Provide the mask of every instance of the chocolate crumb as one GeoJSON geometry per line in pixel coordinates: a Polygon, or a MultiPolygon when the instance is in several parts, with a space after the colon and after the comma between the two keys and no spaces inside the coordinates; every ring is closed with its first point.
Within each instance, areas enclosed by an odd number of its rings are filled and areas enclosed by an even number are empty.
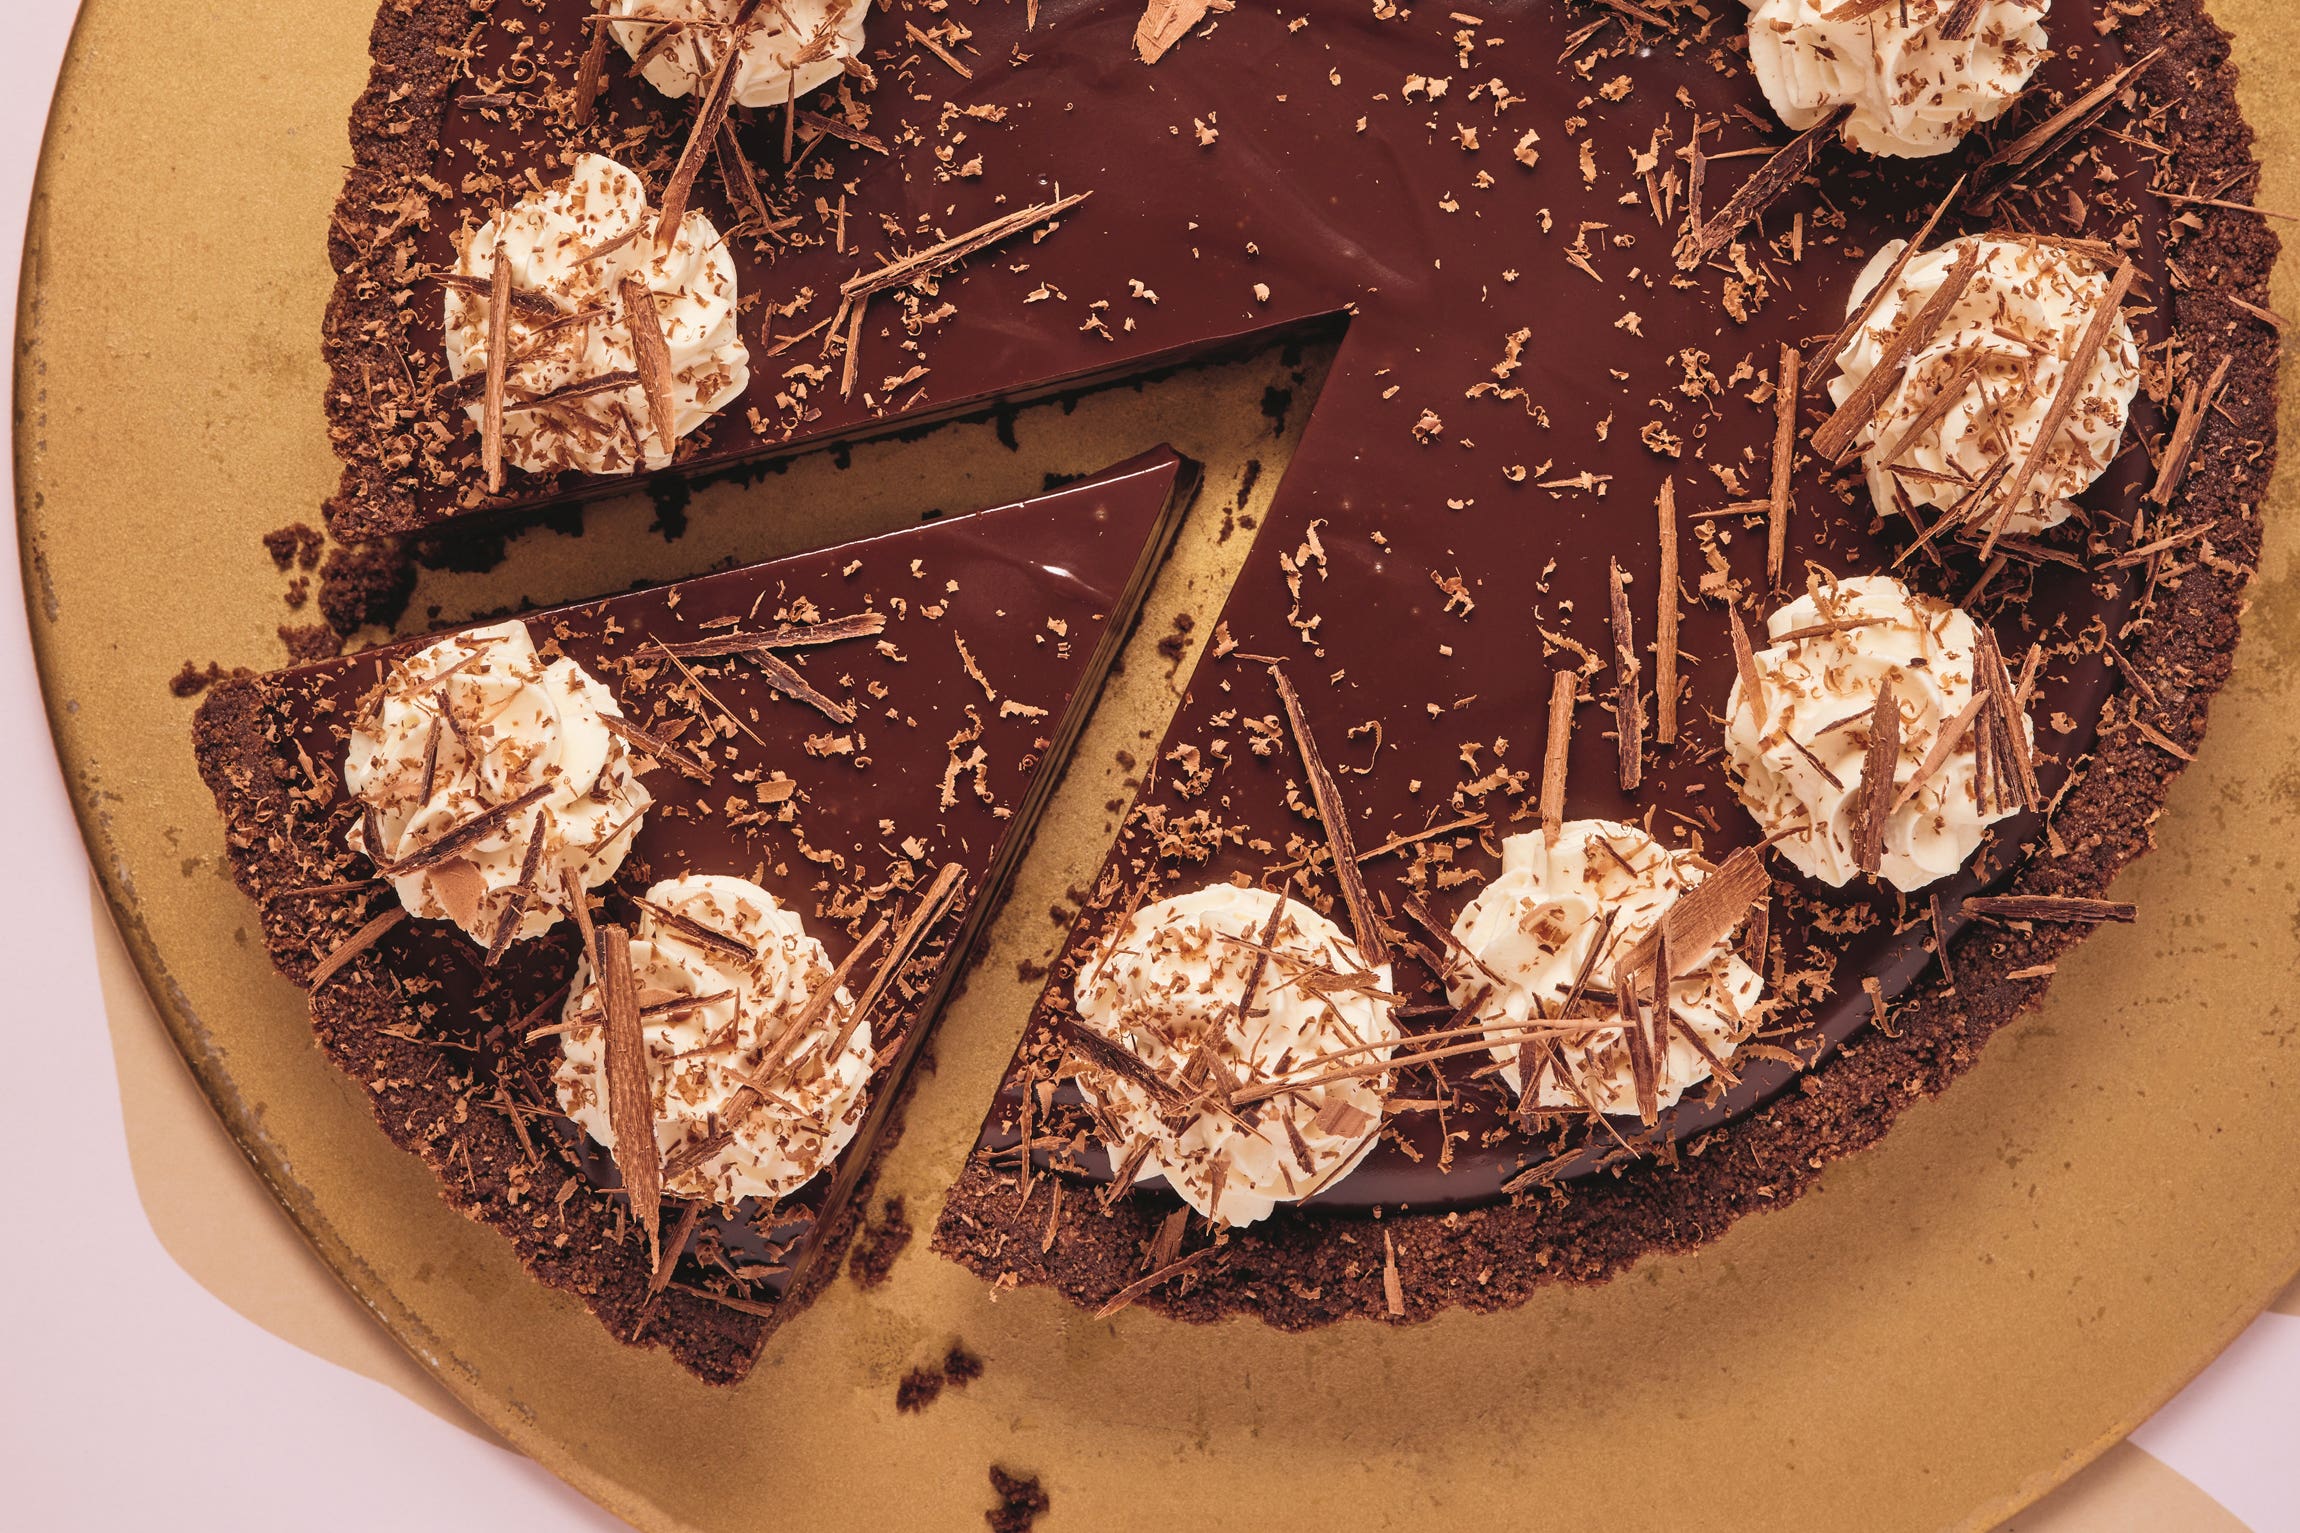
{"type": "Polygon", "coordinates": [[[895,1262],[912,1238],[913,1230],[907,1220],[903,1197],[898,1194],[888,1196],[875,1219],[867,1217],[849,1261],[849,1272],[858,1286],[866,1290],[876,1289],[885,1283],[895,1262]]]}
{"type": "Polygon", "coordinates": [[[366,625],[392,626],[403,612],[414,587],[415,571],[399,540],[385,538],[330,550],[320,571],[321,579],[320,602],[323,614],[336,632],[348,635],[366,625]]]}
{"type": "Polygon", "coordinates": [[[932,1366],[921,1366],[908,1371],[900,1381],[896,1396],[896,1410],[903,1414],[917,1414],[933,1403],[942,1393],[946,1381],[944,1372],[932,1366]]]}
{"type": "Polygon", "coordinates": [[[985,1513],[985,1521],[994,1533],[1028,1533],[1035,1523],[1050,1507],[1050,1499],[1035,1476],[1017,1475],[996,1464],[989,1468],[989,1477],[999,1504],[985,1513]]]}
{"type": "Polygon", "coordinates": [[[210,661],[203,671],[194,661],[187,659],[181,668],[169,681],[169,690],[174,697],[187,699],[198,696],[229,675],[218,663],[210,661]]]}
{"type": "Polygon", "coordinates": [[[318,567],[323,546],[323,535],[316,529],[300,521],[263,534],[263,545],[279,571],[286,572],[292,567],[311,572],[318,567]]]}

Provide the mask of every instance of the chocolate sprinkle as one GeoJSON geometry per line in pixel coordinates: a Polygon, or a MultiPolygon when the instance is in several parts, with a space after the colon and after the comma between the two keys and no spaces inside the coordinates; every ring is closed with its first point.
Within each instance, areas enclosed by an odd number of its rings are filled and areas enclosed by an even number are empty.
{"type": "Polygon", "coordinates": [[[597,974],[605,1020],[604,1060],[607,1083],[609,1126],[615,1137],[614,1156],[633,1214],[646,1236],[652,1261],[661,1262],[659,1221],[662,1190],[662,1162],[655,1134],[652,1090],[627,929],[611,923],[597,929],[597,974]]]}

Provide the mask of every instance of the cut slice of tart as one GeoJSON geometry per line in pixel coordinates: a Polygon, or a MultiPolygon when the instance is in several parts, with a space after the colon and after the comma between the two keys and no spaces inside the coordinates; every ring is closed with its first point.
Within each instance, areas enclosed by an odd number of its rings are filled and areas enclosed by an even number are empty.
{"type": "Polygon", "coordinates": [[[773,1329],[827,1280],[923,1039],[998,899],[1188,501],[1195,471],[1164,449],[1037,498],[840,547],[216,686],[197,718],[198,762],[225,818],[235,878],[257,903],[273,963],[309,992],[313,1027],[333,1062],[368,1086],[381,1128],[435,1171],[449,1203],[504,1232],[540,1279],[579,1296],[618,1338],[662,1345],[705,1380],[740,1379],[773,1329]]]}

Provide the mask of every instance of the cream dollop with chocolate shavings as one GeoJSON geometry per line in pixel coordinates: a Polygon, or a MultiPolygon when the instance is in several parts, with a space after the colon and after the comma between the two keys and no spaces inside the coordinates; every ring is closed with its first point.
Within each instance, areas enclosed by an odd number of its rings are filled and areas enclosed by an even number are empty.
{"type": "Polygon", "coordinates": [[[1745,0],[1749,8],[1749,62],[1758,85],[1784,125],[1802,132],[1841,107],[1850,107],[1842,135],[1857,150],[1883,157],[1927,157],[1948,153],[1973,129],[2002,116],[2049,54],[2045,22],[2051,0],[1810,0],[1745,0]]]}
{"type": "Polygon", "coordinates": [[[1753,707],[1739,678],[1728,698],[1725,741],[1742,802],[1786,859],[1812,878],[1839,887],[1859,875],[1858,841],[1869,733],[1881,687],[1889,677],[1901,721],[1890,812],[1885,821],[1880,876],[1901,891],[1918,890],[1959,869],[1979,846],[1986,827],[2019,811],[2010,803],[1981,804],[1976,731],[1968,720],[1954,749],[1925,772],[1942,730],[1961,719],[1973,698],[1980,637],[1973,619],[1958,607],[1911,591],[1897,579],[1878,575],[1842,580],[1782,606],[1767,621],[1774,644],[1754,654],[1764,707],[1753,707]]]}
{"type": "MultiPolygon", "coordinates": [[[[2024,487],[2008,481],[2029,460],[2096,310],[2112,292],[2112,277],[2086,255],[2049,242],[1972,237],[1959,238],[1914,258],[1840,354],[1830,397],[1840,406],[1872,375],[1892,338],[1932,300],[1965,250],[1977,247],[1980,264],[1939,327],[1910,353],[1898,382],[1859,436],[1870,491],[1881,511],[1891,512],[1898,500],[1943,511],[1966,507],[1965,526],[2032,534],[2063,522],[2076,510],[2071,500],[2101,476],[2116,457],[2141,379],[2139,349],[2129,322],[2121,310],[2075,386],[2081,390],[2037,471],[2024,487]],[[2017,496],[2008,515],[1999,515],[2006,497],[2017,496]]],[[[1854,287],[1847,314],[1857,313],[1904,248],[1897,240],[1880,249],[1854,287]]]]}
{"type": "MultiPolygon", "coordinates": [[[[863,47],[869,0],[782,0],[764,5],[753,4],[738,58],[733,100],[749,108],[780,107],[838,77],[863,47]]],[[[700,93],[719,66],[745,0],[608,0],[604,13],[618,19],[610,23],[615,37],[651,86],[673,99],[700,93]]]]}
{"type": "Polygon", "coordinates": [[[1378,1141],[1390,1079],[1383,1066],[1403,1037],[1395,1019],[1389,966],[1369,968],[1355,942],[1309,906],[1270,891],[1218,884],[1146,905],[1083,963],[1072,990],[1080,1025],[1138,1062],[1140,1070],[1114,1068],[1094,1051],[1077,1053],[1077,1077],[1115,1166],[1138,1165],[1137,1180],[1161,1176],[1190,1207],[1220,1225],[1246,1226],[1347,1176],[1378,1141]]]}
{"type": "Polygon", "coordinates": [[[655,215],[638,175],[605,156],[585,154],[562,182],[527,195],[481,224],[461,241],[454,271],[472,282],[447,288],[443,319],[449,371],[466,384],[465,409],[475,424],[482,421],[489,331],[488,296],[498,242],[511,269],[511,304],[505,372],[503,439],[507,459],[532,473],[571,471],[607,475],[665,467],[675,453],[655,429],[625,308],[624,279],[638,279],[653,301],[670,362],[669,390],[676,438],[685,438],[743,392],[749,380],[749,353],[737,330],[737,278],[734,263],[711,219],[699,211],[686,212],[667,251],[658,247],[655,215]]]}
{"type": "MultiPolygon", "coordinates": [[[[808,1004],[835,974],[821,943],[807,933],[801,917],[755,883],[729,875],[689,875],[656,883],[644,898],[726,940],[714,941],[643,907],[628,949],[638,998],[658,1150],[666,1167],[723,1129],[728,1142],[700,1162],[665,1178],[665,1193],[729,1208],[744,1199],[789,1196],[830,1166],[860,1128],[875,1058],[870,1023],[860,1020],[840,1043],[855,1002],[843,989],[809,1019],[808,1004]]],[[[616,1142],[609,1120],[602,1002],[588,956],[579,959],[562,1017],[561,1055],[552,1077],[560,1105],[594,1140],[612,1151],[616,1142]]]]}
{"type": "MultiPolygon", "coordinates": [[[[1466,905],[1451,929],[1466,958],[1447,973],[1449,997],[1497,1039],[1490,1050],[1508,1087],[1522,1095],[1528,1089],[1521,1063],[1533,1061],[1533,1103],[1538,1110],[1638,1115],[1636,1081],[1614,988],[1617,968],[1655,931],[1676,901],[1708,875],[1706,864],[1690,851],[1667,849],[1637,827],[1592,818],[1565,822],[1553,846],[1537,831],[1505,839],[1500,873],[1466,905]],[[1582,997],[1568,1016],[1563,1005],[1586,973],[1582,997]]],[[[1757,1022],[1763,982],[1726,937],[1696,959],[1673,954],[1672,967],[1689,966],[1669,987],[1676,1025],[1656,1071],[1657,1107],[1667,1109],[1729,1059],[1757,1022]]]]}
{"type": "Polygon", "coordinates": [[[569,872],[588,889],[614,876],[652,799],[636,775],[629,750],[602,720],[623,716],[611,691],[570,658],[542,659],[524,623],[511,621],[443,638],[394,663],[350,732],[344,770],[345,786],[369,811],[350,829],[349,845],[378,863],[411,915],[452,921],[483,946],[494,943],[498,925],[516,900],[520,913],[517,938],[540,936],[565,914],[569,872]],[[443,858],[428,852],[500,807],[531,800],[443,858]]]}

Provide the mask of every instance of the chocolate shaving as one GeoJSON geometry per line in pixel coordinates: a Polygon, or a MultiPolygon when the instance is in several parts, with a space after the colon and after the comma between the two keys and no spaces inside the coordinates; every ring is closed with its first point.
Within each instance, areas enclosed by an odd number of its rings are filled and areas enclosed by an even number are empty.
{"type": "Polygon", "coordinates": [[[403,906],[394,906],[371,919],[319,961],[312,970],[305,987],[309,991],[316,991],[355,958],[373,946],[407,915],[403,906]]]}
{"type": "Polygon", "coordinates": [[[2020,503],[2036,474],[2041,471],[2083,394],[2094,365],[2121,313],[2121,306],[2134,281],[2136,269],[2130,261],[2120,263],[2103,298],[2096,307],[2064,369],[2032,446],[2005,489],[1980,553],[1984,559],[1994,552],[1997,538],[2020,503]]]}
{"type": "Polygon", "coordinates": [[[595,970],[599,967],[597,934],[592,919],[589,892],[583,883],[578,869],[562,857],[559,867],[563,894],[579,934],[583,954],[591,959],[595,970]]]}
{"type": "Polygon", "coordinates": [[[694,180],[726,120],[749,22],[738,21],[727,38],[721,57],[697,109],[697,115],[662,196],[654,240],[658,257],[675,247],[694,180]]]}
{"type": "Polygon", "coordinates": [[[2038,125],[1985,158],[1975,169],[1975,175],[1985,176],[1989,171],[2003,171],[1975,201],[1975,206],[1983,208],[2029,164],[2049,151],[2061,138],[2087,127],[2094,116],[2105,113],[2114,96],[2131,80],[2164,55],[2166,49],[2160,46],[2075,98],[2038,125]]]}
{"type": "Polygon", "coordinates": [[[1837,636],[1869,626],[1886,625],[1899,621],[1897,617],[1879,616],[1875,617],[1827,620],[1821,623],[1785,630],[1771,635],[1772,644],[1780,645],[1809,639],[1837,636]]]}
{"type": "MultiPolygon", "coordinates": [[[[1634,1098],[1642,1121],[1649,1125],[1656,1120],[1658,1108],[1657,1062],[1654,1058],[1638,998],[1638,970],[1626,963],[1616,968],[1615,993],[1619,999],[1621,1036],[1629,1057],[1634,1098]]],[[[1659,927],[1654,933],[1658,943],[1659,927]]]]}
{"type": "Polygon", "coordinates": [[[1666,747],[1676,741],[1680,608],[1679,547],[1673,476],[1663,479],[1658,500],[1660,559],[1656,640],[1656,743],[1666,747]]]}
{"type": "Polygon", "coordinates": [[[674,656],[708,658],[747,653],[758,650],[807,647],[882,634],[886,626],[885,613],[866,611],[829,618],[813,624],[781,624],[762,630],[730,630],[702,639],[660,644],[663,649],[674,656]]]}
{"type": "Polygon", "coordinates": [[[1854,848],[1858,867],[1873,879],[1880,871],[1887,825],[1891,814],[1901,743],[1901,718],[1890,674],[1881,683],[1871,721],[1862,772],[1861,793],[1854,848]]]}
{"type": "MultiPolygon", "coordinates": [[[[1731,854],[1719,868],[1678,897],[1670,906],[1661,923],[1638,943],[1618,969],[1636,975],[1654,964],[1661,946],[1660,929],[1666,926],[1674,979],[1683,977],[1706,962],[1712,950],[1727,939],[1759,900],[1769,894],[1771,887],[1761,847],[1744,847],[1731,854]]],[[[1631,994],[1634,988],[1624,988],[1618,993],[1631,994]]]]}
{"type": "Polygon", "coordinates": [[[547,393],[520,400],[508,401],[502,406],[506,412],[546,409],[580,399],[617,390],[642,381],[638,372],[626,370],[612,370],[589,378],[573,381],[547,393]]]}
{"type": "Polygon", "coordinates": [[[1021,208],[922,250],[846,280],[840,288],[842,300],[859,299],[915,280],[1037,224],[1054,218],[1087,200],[1093,193],[1081,192],[1021,208]]]}
{"type": "Polygon", "coordinates": [[[652,426],[666,454],[676,449],[676,414],[672,361],[654,297],[643,279],[627,276],[620,281],[619,289],[639,382],[646,394],[652,426]]]}
{"type": "MultiPolygon", "coordinates": [[[[729,990],[643,1005],[640,1009],[641,1020],[649,1022],[673,1020],[701,1010],[733,996],[736,992],[729,990]]],[[[525,1031],[523,1037],[528,1043],[547,1036],[558,1036],[598,1026],[603,1020],[603,1012],[587,1006],[579,1009],[573,1017],[562,1022],[525,1031]]],[[[666,1169],[666,1180],[672,1174],[666,1169]]]]}
{"type": "Polygon", "coordinates": [[[894,938],[890,951],[825,1054],[834,1061],[844,1050],[855,1029],[867,1017],[900,970],[916,956],[934,926],[942,919],[958,896],[965,872],[962,864],[946,862],[894,938]]]}
{"type": "Polygon", "coordinates": [[[571,120],[576,127],[587,127],[593,119],[597,96],[602,84],[606,55],[611,39],[610,28],[602,22],[595,21],[574,82],[571,106],[571,120]]]}
{"type": "Polygon", "coordinates": [[[1956,989],[1956,982],[1950,959],[1950,937],[1944,903],[1940,893],[1936,890],[1929,895],[1929,910],[1936,954],[1941,967],[1943,983],[1952,994],[1956,989]]]}
{"type": "Polygon", "coordinates": [[[1617,559],[1609,563],[1611,613],[1616,675],[1615,703],[1620,787],[1626,792],[1638,789],[1642,772],[1643,716],[1639,682],[1641,668],[1635,649],[1632,621],[1625,580],[1617,559]]]}
{"type": "Polygon", "coordinates": [[[1846,323],[1808,361],[1812,368],[1833,364],[1859,330],[1870,321],[1878,308],[1897,287],[1906,270],[1964,188],[1965,178],[1961,175],[1917,232],[1904,243],[1904,247],[1880,280],[1848,317],[1846,323]]]}
{"type": "Polygon", "coordinates": [[[738,1313],[771,1320],[781,1313],[780,1307],[774,1303],[743,1298],[677,1282],[668,1282],[666,1289],[713,1303],[738,1313]]]}
{"type": "Polygon", "coordinates": [[[1842,463],[1860,432],[1866,428],[1899,380],[1910,356],[1932,339],[1964,294],[1983,259],[1983,245],[1975,240],[1964,247],[1939,287],[1913,320],[1902,326],[1885,345],[1875,366],[1824,424],[1814,431],[1811,441],[1814,452],[1831,464],[1842,463]]]}
{"type": "Polygon", "coordinates": [[[702,1208],[701,1201],[689,1201],[683,1206],[678,1222],[669,1238],[663,1242],[647,1291],[647,1296],[651,1301],[665,1289],[697,1225],[702,1208]]]}
{"type": "Polygon", "coordinates": [[[616,1141],[613,1153],[633,1215],[647,1236],[652,1261],[661,1261],[659,1220],[662,1189],[662,1161],[655,1136],[651,1086],[646,1057],[646,1044],[629,952],[629,932],[620,925],[611,924],[597,928],[598,980],[604,1017],[604,1062],[607,1084],[609,1125],[616,1141]]]}
{"type": "Polygon", "coordinates": [[[557,784],[546,782],[537,785],[514,799],[492,807],[455,827],[410,855],[395,861],[369,855],[387,877],[396,877],[436,865],[479,841],[513,816],[554,792],[557,784]]]}
{"type": "Polygon", "coordinates": [[[1555,846],[1561,832],[1570,741],[1578,682],[1576,671],[1558,670],[1553,673],[1540,795],[1540,809],[1546,846],[1555,846]]]}
{"type": "Polygon", "coordinates": [[[2219,523],[2214,519],[2132,549],[2104,561],[2098,566],[2103,569],[2115,569],[2148,563],[2162,553],[2208,536],[2219,523]]]}
{"type": "Polygon", "coordinates": [[[1155,64],[1211,11],[1227,12],[1233,8],[1233,0],[1151,0],[1138,22],[1132,40],[1134,51],[1145,65],[1155,64]]]}
{"type": "Polygon", "coordinates": [[[1404,1293],[1391,1232],[1385,1229],[1383,1233],[1384,1255],[1382,1276],[1386,1313],[1393,1318],[1402,1318],[1407,1314],[1404,1293]]]}
{"type": "Polygon", "coordinates": [[[1673,960],[1668,924],[1666,919],[1656,927],[1656,961],[1653,968],[1651,1035],[1647,1048],[1652,1065],[1652,1095],[1639,1102],[1641,1120],[1647,1124],[1654,1123],[1659,1111],[1658,1096],[1661,1074],[1666,1065],[1668,1042],[1674,1010],[1671,986],[1673,960]]]}
{"type": "Polygon", "coordinates": [[[730,201],[755,224],[759,233],[771,233],[789,225],[776,219],[759,188],[754,170],[742,148],[733,123],[729,121],[721,124],[715,148],[720,177],[728,192],[730,201]]]}
{"type": "Polygon", "coordinates": [[[2021,920],[2065,924],[2131,923],[2137,918],[2135,904],[2083,897],[2045,895],[1967,896],[1961,906],[1964,915],[2012,921],[2021,920]]]}
{"type": "Polygon", "coordinates": [[[798,122],[814,128],[821,133],[882,155],[889,152],[883,140],[842,120],[809,110],[799,110],[796,115],[798,122]]]}
{"type": "Polygon", "coordinates": [[[1068,1017],[1056,1018],[1054,1030],[1057,1036],[1093,1065],[1135,1083],[1168,1113],[1185,1114],[1196,1111],[1192,1097],[1123,1045],[1068,1017]]]}
{"type": "Polygon", "coordinates": [[[443,713],[434,716],[427,731],[422,776],[416,801],[419,806],[430,802],[436,787],[439,746],[441,742],[443,713]]]}
{"type": "Polygon", "coordinates": [[[1939,24],[1937,35],[1944,40],[1961,41],[1969,36],[1981,13],[1985,0],[1957,0],[1947,17],[1939,24]]]}
{"type": "Polygon", "coordinates": [[[1118,1290],[1094,1312],[1094,1319],[1106,1319],[1128,1307],[1143,1295],[1193,1267],[1216,1250],[1216,1246],[1208,1245],[1164,1265],[1118,1290]]]}
{"type": "MultiPolygon", "coordinates": [[[[725,720],[754,743],[764,748],[767,743],[747,723],[711,691],[686,663],[650,636],[649,640],[679,671],[683,679],[716,709],[725,720]]],[[[688,702],[699,716],[706,717],[698,705],[688,702]]]]}
{"type": "Polygon", "coordinates": [[[485,967],[494,967],[517,935],[523,920],[528,899],[538,874],[550,816],[548,808],[539,808],[532,826],[518,881],[510,891],[496,923],[484,961],[485,967]]]}
{"type": "Polygon", "coordinates": [[[1728,615],[1735,666],[1744,700],[1753,709],[1753,719],[1761,729],[1770,714],[1762,674],[1757,666],[1749,635],[1737,608],[1728,604],[1728,615]]]}
{"type": "Polygon", "coordinates": [[[1932,741],[1912,778],[1903,786],[1891,805],[1891,812],[1913,800],[1922,788],[1950,759],[1981,709],[1988,702],[1985,693],[1976,692],[1962,709],[1936,730],[1932,741]]]}
{"type": "Polygon", "coordinates": [[[1989,749],[2001,803],[2005,785],[2010,784],[2011,800],[2024,810],[2034,810],[2042,798],[2034,775],[2027,733],[2023,726],[2024,711],[2010,679],[1993,631],[1984,624],[1977,624],[1978,639],[1975,666],[1978,681],[1988,700],[1982,718],[1988,721],[1989,749]]]}
{"type": "MultiPolygon", "coordinates": [[[[515,289],[510,292],[508,301],[513,312],[525,314],[540,324],[555,324],[578,317],[561,309],[548,295],[536,291],[515,289]]],[[[441,285],[482,298],[490,298],[494,291],[492,278],[481,278],[451,271],[437,271],[429,274],[431,280],[441,285]]]]}
{"type": "Polygon", "coordinates": [[[1728,246],[1746,225],[1761,215],[1788,188],[1810,170],[1818,158],[1824,138],[1835,130],[1849,108],[1841,105],[1769,157],[1737,191],[1722,210],[1682,240],[1677,257],[1678,269],[1690,272],[1728,246]]]}
{"type": "Polygon", "coordinates": [[[654,916],[660,925],[700,946],[726,954],[744,963],[755,962],[759,956],[758,950],[749,943],[675,910],[638,896],[631,896],[632,903],[654,916]]]}
{"type": "Polygon", "coordinates": [[[2160,507],[2170,505],[2186,473],[2206,420],[2221,390],[2233,360],[2233,353],[2222,356],[2207,382],[2200,384],[2192,376],[2184,392],[2176,424],[2165,449],[2157,478],[2146,498],[2160,507]]]}
{"type": "Polygon", "coordinates": [[[490,276],[482,420],[482,463],[489,492],[499,492],[504,484],[503,447],[504,392],[509,349],[511,270],[500,237],[494,247],[490,276]]]}
{"type": "Polygon", "coordinates": [[[1833,788],[1842,791],[1845,786],[1835,773],[1809,747],[1784,728],[1783,739],[1803,757],[1833,788]]]}
{"type": "Polygon", "coordinates": [[[1796,416],[1800,393],[1800,353],[1785,342],[1779,350],[1779,371],[1775,391],[1776,424],[1772,456],[1772,478],[1768,508],[1767,581],[1774,590],[1780,588],[1785,561],[1789,520],[1793,506],[1793,472],[1795,457],[1796,416]]]}
{"type": "Polygon", "coordinates": [[[827,696],[813,687],[797,669],[770,651],[762,649],[748,652],[747,658],[758,667],[766,683],[776,691],[812,707],[837,723],[850,725],[856,717],[854,709],[827,696]]]}
{"type": "Polygon", "coordinates": [[[714,774],[714,768],[707,758],[689,755],[673,743],[639,728],[619,715],[602,711],[598,714],[602,726],[628,744],[691,778],[708,782],[714,774]]]}
{"type": "Polygon", "coordinates": [[[907,38],[927,49],[963,78],[972,79],[972,71],[933,35],[920,29],[916,24],[906,21],[905,26],[907,38]]]}
{"type": "Polygon", "coordinates": [[[1341,890],[1360,952],[1368,966],[1378,968],[1391,962],[1391,949],[1362,876],[1341,792],[1321,756],[1297,692],[1281,666],[1273,665],[1269,670],[1281,700],[1326,834],[1334,865],[1334,877],[1341,890]]]}

